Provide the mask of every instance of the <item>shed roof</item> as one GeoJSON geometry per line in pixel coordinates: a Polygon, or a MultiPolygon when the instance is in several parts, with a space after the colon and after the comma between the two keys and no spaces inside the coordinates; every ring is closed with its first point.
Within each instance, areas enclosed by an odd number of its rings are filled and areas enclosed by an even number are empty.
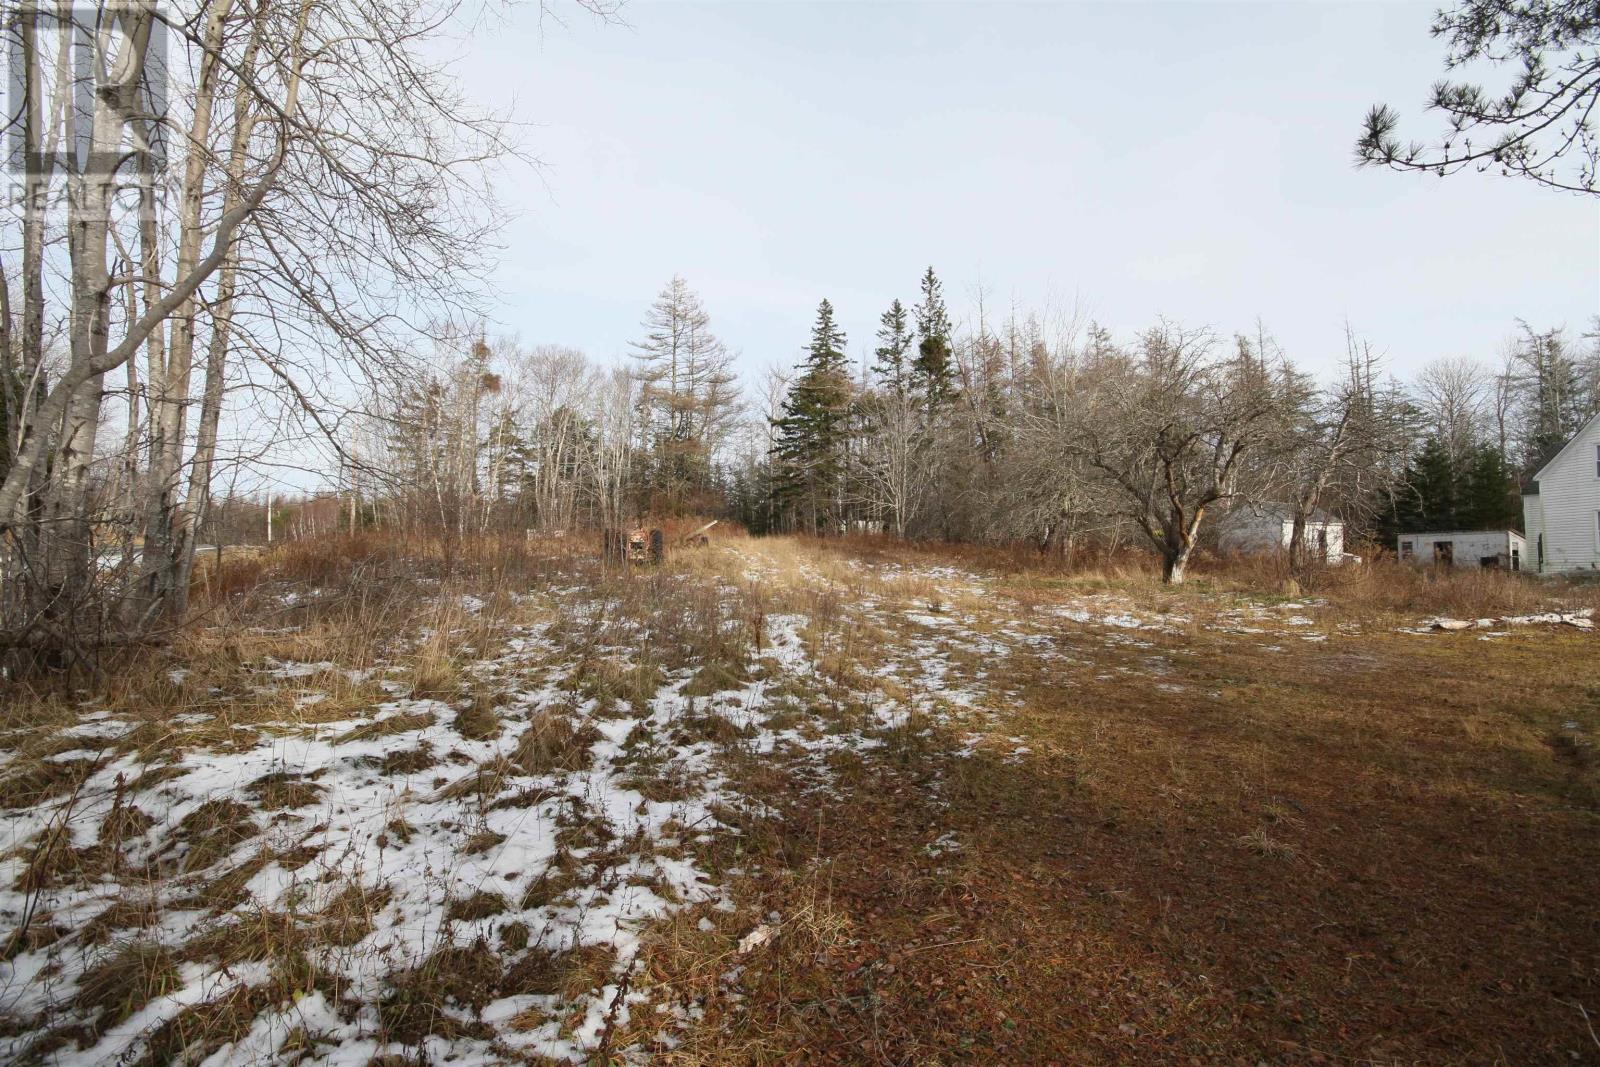
{"type": "Polygon", "coordinates": [[[1400,539],[1411,538],[1448,538],[1490,535],[1508,536],[1521,540],[1525,540],[1525,536],[1521,533],[1508,529],[1497,529],[1483,530],[1434,530],[1401,532],[1396,536],[1400,539]]]}
{"type": "MultiPolygon", "coordinates": [[[[1272,501],[1236,504],[1220,521],[1226,524],[1240,523],[1253,519],[1277,520],[1287,522],[1293,519],[1295,510],[1294,506],[1288,503],[1272,501]]],[[[1319,524],[1342,525],[1342,520],[1327,511],[1317,508],[1308,516],[1308,521],[1319,524]]]]}

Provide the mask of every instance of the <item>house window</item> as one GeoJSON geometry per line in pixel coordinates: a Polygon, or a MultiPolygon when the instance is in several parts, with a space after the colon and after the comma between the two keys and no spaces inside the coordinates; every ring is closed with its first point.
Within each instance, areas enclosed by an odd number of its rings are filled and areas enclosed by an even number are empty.
{"type": "Polygon", "coordinates": [[[1600,444],[1596,444],[1596,467],[1597,477],[1600,477],[1600,444]]]}
{"type": "Polygon", "coordinates": [[[1514,546],[1511,548],[1511,569],[1515,572],[1520,572],[1520,549],[1514,546]]]}
{"type": "Polygon", "coordinates": [[[1413,546],[1413,542],[1409,540],[1402,540],[1400,543],[1400,555],[1403,560],[1408,560],[1413,558],[1414,553],[1413,546]]]}

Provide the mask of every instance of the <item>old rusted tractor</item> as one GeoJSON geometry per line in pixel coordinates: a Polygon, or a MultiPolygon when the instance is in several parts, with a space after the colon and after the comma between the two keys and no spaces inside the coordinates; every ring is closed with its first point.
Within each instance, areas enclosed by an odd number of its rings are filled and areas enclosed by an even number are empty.
{"type": "Polygon", "coordinates": [[[665,559],[665,534],[660,528],[637,527],[629,530],[606,529],[603,534],[603,553],[606,561],[624,564],[659,564],[665,559]]]}
{"type": "MultiPolygon", "coordinates": [[[[630,529],[607,528],[603,532],[603,555],[606,561],[626,565],[659,565],[666,558],[667,540],[663,529],[640,526],[630,529]]],[[[675,547],[709,545],[708,531],[718,524],[715,520],[700,527],[690,534],[677,539],[675,547]]]]}

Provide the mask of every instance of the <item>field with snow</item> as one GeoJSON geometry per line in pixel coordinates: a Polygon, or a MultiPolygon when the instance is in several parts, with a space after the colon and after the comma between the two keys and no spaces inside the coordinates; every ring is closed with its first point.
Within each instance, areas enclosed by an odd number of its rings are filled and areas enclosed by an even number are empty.
{"type": "Polygon", "coordinates": [[[1169,591],[1138,573],[1074,574],[971,553],[729,537],[634,573],[606,573],[588,543],[557,541],[444,551],[378,543],[293,546],[208,576],[204,626],[112,675],[107,692],[18,694],[0,727],[0,1061],[59,1065],[516,1063],[1600,1061],[1600,930],[1592,917],[1600,806],[1593,735],[1600,729],[1600,640],[1586,624],[1594,590],[1526,586],[1458,612],[1464,628],[1434,626],[1440,603],[1363,597],[1341,586],[1297,595],[1223,575],[1169,591]]]}

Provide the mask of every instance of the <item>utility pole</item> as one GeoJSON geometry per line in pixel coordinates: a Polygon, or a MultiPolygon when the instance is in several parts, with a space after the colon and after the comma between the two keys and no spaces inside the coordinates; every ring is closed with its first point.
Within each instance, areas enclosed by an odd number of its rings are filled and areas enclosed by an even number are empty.
{"type": "Polygon", "coordinates": [[[272,507],[272,495],[269,489],[267,494],[266,513],[266,539],[268,544],[271,544],[273,540],[272,507]]]}

